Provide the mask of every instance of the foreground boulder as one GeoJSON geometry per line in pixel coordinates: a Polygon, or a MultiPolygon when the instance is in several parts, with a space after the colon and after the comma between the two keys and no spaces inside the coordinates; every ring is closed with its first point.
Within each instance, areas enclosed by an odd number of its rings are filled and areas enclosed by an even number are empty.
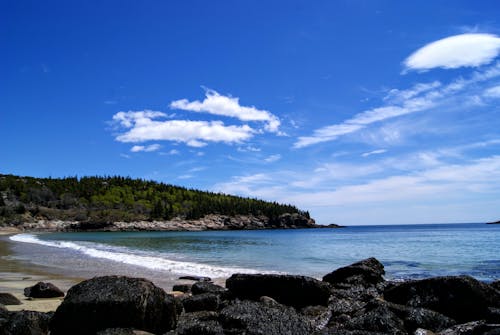
{"type": "Polygon", "coordinates": [[[322,280],[334,285],[359,285],[366,286],[378,284],[384,281],[383,275],[385,274],[384,266],[375,258],[372,257],[352,264],[348,266],[340,268],[324,276],[322,280]]]}
{"type": "Polygon", "coordinates": [[[177,310],[174,298],[166,293],[151,282],[145,279],[116,276],[105,276],[84,281],[72,287],[68,292],[66,297],[55,313],[50,324],[51,335],[68,334],[94,334],[98,331],[110,328],[131,328],[147,331],[156,334],[163,334],[176,326],[177,320],[177,310]]]}
{"type": "Polygon", "coordinates": [[[49,328],[49,323],[52,313],[46,313],[31,311],[20,311],[16,312],[11,312],[0,314],[0,335],[44,335],[48,334],[49,328]]]}
{"type": "Polygon", "coordinates": [[[468,276],[458,276],[454,277],[438,277],[415,281],[402,282],[401,284],[385,289],[384,296],[386,300],[399,304],[430,309],[445,315],[461,323],[486,318],[489,312],[488,307],[498,307],[500,303],[500,293],[488,285],[468,276]]]}
{"type": "Polygon", "coordinates": [[[37,298],[47,298],[64,297],[64,292],[57,287],[51,283],[39,282],[32,287],[28,287],[24,289],[24,294],[26,297],[37,298]]]}
{"type": "Polygon", "coordinates": [[[262,296],[268,296],[278,301],[279,303],[299,308],[312,305],[327,305],[331,294],[329,285],[325,283],[310,277],[293,275],[261,274],[234,274],[226,280],[226,286],[229,290],[231,294],[238,298],[243,299],[258,300],[262,296]]]}
{"type": "Polygon", "coordinates": [[[296,312],[293,308],[280,305],[271,306],[251,301],[240,301],[236,300],[233,303],[221,310],[219,320],[225,331],[225,334],[244,335],[280,335],[285,334],[302,335],[307,335],[311,334],[313,330],[307,318],[296,312]]]}

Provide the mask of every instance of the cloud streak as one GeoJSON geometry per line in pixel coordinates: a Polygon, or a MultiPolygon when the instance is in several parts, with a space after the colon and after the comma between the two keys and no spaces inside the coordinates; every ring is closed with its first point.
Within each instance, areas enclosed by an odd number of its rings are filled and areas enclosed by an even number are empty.
{"type": "MultiPolygon", "coordinates": [[[[374,123],[380,122],[409,114],[435,109],[451,101],[467,88],[481,82],[500,76],[500,63],[498,63],[480,72],[475,72],[467,79],[460,77],[447,85],[444,85],[439,82],[427,83],[419,83],[407,90],[391,90],[384,100],[389,104],[382,106],[373,108],[357,114],[341,123],[320,128],[315,130],[311,136],[302,136],[295,142],[293,147],[297,149],[303,148],[312,145],[335,140],[342,136],[350,134],[361,130],[374,123]]],[[[484,93],[488,97],[496,97],[498,88],[494,87],[484,93]]],[[[452,104],[457,105],[456,101],[452,104]]]]}

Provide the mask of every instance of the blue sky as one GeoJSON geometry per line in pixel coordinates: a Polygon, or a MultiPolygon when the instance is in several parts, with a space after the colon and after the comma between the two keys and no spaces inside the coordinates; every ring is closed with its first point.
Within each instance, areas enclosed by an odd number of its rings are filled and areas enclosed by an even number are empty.
{"type": "Polygon", "coordinates": [[[0,173],[48,177],[96,175],[122,175],[156,180],[189,187],[291,203],[310,212],[319,223],[376,224],[496,221],[500,216],[500,8],[498,1],[372,1],[0,1],[0,134],[0,173]]]}

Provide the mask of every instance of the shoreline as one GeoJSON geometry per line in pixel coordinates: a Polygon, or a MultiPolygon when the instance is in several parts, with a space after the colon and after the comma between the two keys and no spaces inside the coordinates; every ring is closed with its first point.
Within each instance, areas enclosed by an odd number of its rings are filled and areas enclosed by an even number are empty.
{"type": "MultiPolygon", "coordinates": [[[[182,280],[177,278],[182,274],[175,276],[152,276],[149,270],[131,272],[125,270],[126,266],[122,266],[122,264],[113,264],[108,271],[99,271],[95,269],[80,269],[74,273],[70,273],[69,269],[59,269],[12,258],[15,255],[12,249],[13,245],[19,243],[9,240],[10,236],[22,233],[28,233],[32,231],[28,231],[16,229],[3,229],[6,227],[0,227],[0,293],[10,293],[21,301],[22,305],[11,305],[5,306],[8,311],[18,311],[25,310],[41,312],[54,312],[65,298],[48,298],[38,299],[28,298],[24,296],[24,289],[34,285],[38,282],[50,282],[66,293],[71,287],[87,279],[107,275],[123,275],[144,278],[150,280],[167,292],[172,293],[173,286],[177,284],[192,284],[192,280],[182,280]]],[[[226,278],[213,278],[213,282],[224,287],[226,278]]],[[[33,231],[35,233],[40,233],[40,231],[33,231]]]]}

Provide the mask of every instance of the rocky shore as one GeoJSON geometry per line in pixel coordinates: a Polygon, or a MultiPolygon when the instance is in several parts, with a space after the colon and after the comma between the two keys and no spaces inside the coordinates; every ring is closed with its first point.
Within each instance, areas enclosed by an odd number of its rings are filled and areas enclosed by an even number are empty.
{"type": "MultiPolygon", "coordinates": [[[[70,288],[54,314],[28,311],[10,312],[0,305],[0,335],[21,334],[109,334],[232,335],[283,334],[352,335],[403,334],[431,335],[500,334],[500,281],[486,284],[467,276],[441,277],[402,282],[391,282],[384,280],[384,267],[377,259],[369,258],[326,274],[321,281],[307,276],[267,274],[235,274],[226,280],[226,288],[212,283],[209,278],[193,277],[193,283],[174,286],[175,294],[169,294],[146,279],[117,276],[98,277],[84,281],[70,288]]],[[[52,285],[41,284],[36,288],[28,288],[27,293],[52,290],[61,295],[52,285]]]]}
{"type": "Polygon", "coordinates": [[[333,225],[325,226],[317,225],[313,219],[295,213],[293,214],[282,214],[276,219],[272,220],[265,216],[239,215],[231,216],[211,214],[196,220],[188,220],[177,218],[166,221],[142,221],[124,222],[125,221],[109,222],[74,221],[52,220],[30,220],[3,228],[13,228],[22,231],[48,232],[77,231],[194,231],[217,230],[240,230],[273,229],[322,228],[336,228],[341,226],[333,225]]]}

